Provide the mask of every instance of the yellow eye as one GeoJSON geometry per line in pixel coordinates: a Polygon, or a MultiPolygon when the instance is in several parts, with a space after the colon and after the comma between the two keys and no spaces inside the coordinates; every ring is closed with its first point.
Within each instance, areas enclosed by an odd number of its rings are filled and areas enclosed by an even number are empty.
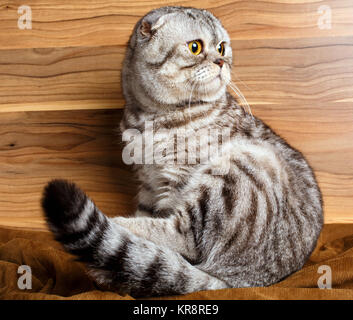
{"type": "Polygon", "coordinates": [[[225,53],[225,47],[223,42],[221,43],[217,46],[217,50],[223,57],[225,53]]]}
{"type": "Polygon", "coordinates": [[[199,55],[202,51],[202,45],[201,41],[197,40],[193,40],[195,41],[192,41],[188,43],[188,47],[192,54],[197,55],[199,55]]]}

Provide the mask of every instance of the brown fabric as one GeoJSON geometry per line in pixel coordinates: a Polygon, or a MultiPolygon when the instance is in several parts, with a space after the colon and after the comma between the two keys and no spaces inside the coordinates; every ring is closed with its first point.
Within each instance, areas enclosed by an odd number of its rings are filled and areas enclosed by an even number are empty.
{"type": "MultiPolygon", "coordinates": [[[[94,283],[87,275],[84,267],[81,263],[74,261],[72,256],[66,253],[58,243],[54,241],[49,233],[43,232],[15,230],[0,228],[0,299],[133,299],[128,296],[123,297],[115,293],[100,289],[94,283]],[[18,290],[17,281],[20,276],[17,272],[20,265],[29,265],[32,270],[32,290],[18,290]]],[[[353,224],[337,224],[335,225],[325,225],[317,246],[310,259],[302,269],[278,284],[265,288],[252,288],[230,289],[198,292],[182,296],[170,297],[164,297],[163,299],[310,299],[353,299],[353,224]],[[317,269],[322,265],[329,265],[332,270],[332,289],[319,289],[317,283],[320,276],[317,269]]]]}

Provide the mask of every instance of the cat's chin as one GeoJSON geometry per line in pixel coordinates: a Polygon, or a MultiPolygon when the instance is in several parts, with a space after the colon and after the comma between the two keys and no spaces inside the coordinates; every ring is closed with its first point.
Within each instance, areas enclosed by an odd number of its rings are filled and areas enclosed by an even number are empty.
{"type": "Polygon", "coordinates": [[[226,84],[224,80],[222,79],[220,75],[219,75],[210,81],[208,82],[203,84],[203,86],[199,86],[204,90],[200,91],[199,96],[200,100],[202,100],[206,102],[210,102],[215,101],[219,99],[225,94],[226,90],[226,84]]]}
{"type": "Polygon", "coordinates": [[[215,88],[207,94],[202,94],[204,95],[200,96],[200,100],[202,100],[206,102],[214,102],[218,100],[223,96],[225,95],[226,91],[226,87],[223,83],[221,86],[216,89],[217,88],[215,88]]]}

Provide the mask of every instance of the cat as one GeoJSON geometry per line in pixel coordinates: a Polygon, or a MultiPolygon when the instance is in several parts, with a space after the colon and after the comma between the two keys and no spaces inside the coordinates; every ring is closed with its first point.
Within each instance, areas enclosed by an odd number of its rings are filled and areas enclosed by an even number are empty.
{"type": "MultiPolygon", "coordinates": [[[[182,131],[193,144],[193,136],[202,130],[228,129],[229,138],[222,146],[224,153],[207,161],[192,163],[156,163],[134,164],[140,183],[136,216],[110,218],[104,215],[79,187],[65,180],[53,180],[45,187],[42,205],[49,228],[66,249],[87,265],[90,275],[98,282],[121,293],[137,297],[184,294],[196,291],[229,288],[267,286],[278,282],[301,268],[314,249],[323,224],[322,198],[313,172],[301,153],[293,148],[260,120],[245,110],[226,89],[231,79],[232,51],[229,36],[219,20],[208,11],[183,7],[163,7],[150,12],[137,23],[129,41],[122,70],[123,90],[126,104],[120,129],[144,132],[146,122],[152,122],[154,131],[164,129],[155,135],[154,146],[173,143],[175,134],[182,131]]],[[[186,152],[205,150],[206,145],[188,145],[186,152]]],[[[164,156],[174,157],[175,149],[164,148],[164,156]]],[[[210,139],[219,140],[212,134],[210,139]]]]}

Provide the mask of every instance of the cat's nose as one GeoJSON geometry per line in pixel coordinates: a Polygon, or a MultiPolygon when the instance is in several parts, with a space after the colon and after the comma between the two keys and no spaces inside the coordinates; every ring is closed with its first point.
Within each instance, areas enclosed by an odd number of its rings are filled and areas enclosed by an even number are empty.
{"type": "Polygon", "coordinates": [[[216,64],[217,64],[221,69],[224,64],[224,60],[222,59],[217,59],[213,62],[216,64]]]}

